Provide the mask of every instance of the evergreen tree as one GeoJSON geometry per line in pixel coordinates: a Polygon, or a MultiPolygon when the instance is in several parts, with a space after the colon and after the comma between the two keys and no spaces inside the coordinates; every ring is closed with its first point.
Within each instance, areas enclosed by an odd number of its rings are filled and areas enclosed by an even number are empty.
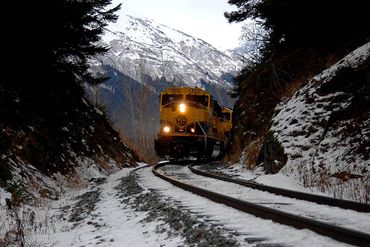
{"type": "Polygon", "coordinates": [[[325,49],[339,47],[355,38],[367,38],[370,30],[370,17],[366,5],[366,1],[356,0],[350,2],[329,0],[322,1],[318,0],[262,0],[258,1],[252,0],[228,0],[229,4],[236,5],[239,10],[225,13],[225,17],[231,22],[239,22],[249,18],[254,19],[262,25],[270,34],[265,51],[272,53],[280,49],[304,46],[325,49]]]}
{"type": "MultiPolygon", "coordinates": [[[[262,45],[258,46],[260,50],[259,58],[248,62],[236,78],[237,87],[235,89],[234,96],[240,96],[234,108],[233,118],[232,143],[240,143],[242,151],[247,144],[259,143],[264,137],[269,142],[269,135],[265,136],[266,131],[270,129],[271,119],[277,104],[283,99],[289,98],[299,88],[309,81],[311,77],[321,72],[336,60],[342,57],[365,42],[369,42],[370,26],[370,16],[366,5],[366,1],[356,0],[349,2],[329,0],[320,1],[316,0],[228,0],[229,4],[235,5],[237,10],[224,14],[230,22],[239,22],[249,19],[254,19],[260,27],[264,28],[268,36],[262,35],[262,45]]],[[[259,157],[263,157],[263,151],[259,157]]]]}
{"type": "Polygon", "coordinates": [[[112,0],[54,0],[50,1],[34,1],[26,3],[13,3],[12,9],[16,10],[18,19],[14,24],[7,26],[8,50],[6,60],[9,65],[5,81],[8,86],[25,94],[36,94],[39,98],[48,93],[51,97],[64,97],[60,95],[82,95],[82,83],[96,84],[102,82],[105,78],[95,78],[88,72],[89,64],[89,59],[106,51],[108,49],[97,44],[104,29],[108,23],[117,19],[115,12],[119,9],[120,5],[110,9],[106,9],[112,0]]]}

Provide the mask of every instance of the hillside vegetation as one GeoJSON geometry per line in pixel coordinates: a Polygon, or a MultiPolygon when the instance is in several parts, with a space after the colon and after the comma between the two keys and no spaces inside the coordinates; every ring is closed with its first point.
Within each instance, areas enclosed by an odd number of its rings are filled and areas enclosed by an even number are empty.
{"type": "Polygon", "coordinates": [[[248,62],[237,78],[237,87],[233,95],[240,96],[234,108],[234,120],[233,137],[229,158],[234,160],[243,154],[245,166],[253,168],[257,165],[262,165],[267,173],[283,172],[296,178],[307,186],[317,187],[324,191],[329,190],[337,196],[366,201],[370,192],[369,184],[363,182],[368,180],[370,168],[369,159],[370,146],[368,133],[370,112],[369,105],[370,66],[368,57],[369,47],[365,44],[369,42],[370,20],[363,2],[359,1],[344,3],[333,1],[272,1],[268,0],[256,1],[230,0],[229,3],[237,6],[239,10],[224,14],[231,21],[241,21],[251,17],[265,31],[258,41],[262,43],[258,55],[248,62]],[[361,186],[363,195],[351,195],[342,188],[334,191],[330,188],[337,184],[341,185],[350,180],[356,180],[355,184],[365,184],[361,186]],[[352,51],[361,46],[363,47],[349,57],[357,57],[357,63],[350,64],[348,56],[332,68],[333,73],[330,77],[316,76],[333,65],[352,51]],[[304,96],[304,107],[297,98],[304,96]],[[313,111],[316,115],[310,120],[313,111]],[[334,154],[335,149],[340,150],[334,154]]]}
{"type": "Polygon", "coordinates": [[[114,13],[120,6],[106,10],[111,0],[100,0],[98,1],[53,1],[46,3],[27,3],[13,7],[19,11],[18,23],[25,23],[32,28],[32,35],[28,36],[17,26],[9,25],[5,30],[7,38],[7,48],[5,73],[0,84],[0,186],[12,193],[11,204],[18,204],[25,200],[33,204],[38,197],[56,198],[64,185],[81,186],[98,172],[107,173],[121,167],[135,165],[136,156],[127,146],[121,143],[118,133],[112,129],[104,114],[84,100],[84,90],[85,84],[95,85],[101,83],[106,78],[95,78],[88,73],[89,59],[105,52],[106,48],[95,44],[109,21],[114,21],[117,17],[114,13]]]}

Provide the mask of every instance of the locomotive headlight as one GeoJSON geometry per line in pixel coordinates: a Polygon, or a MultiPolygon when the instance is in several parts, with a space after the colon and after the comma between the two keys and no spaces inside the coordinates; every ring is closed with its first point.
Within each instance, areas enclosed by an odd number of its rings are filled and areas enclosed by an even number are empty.
{"type": "Polygon", "coordinates": [[[184,113],[186,110],[186,105],[183,103],[182,102],[179,106],[179,108],[180,112],[184,113]]]}
{"type": "Polygon", "coordinates": [[[189,130],[193,133],[195,133],[195,129],[193,128],[192,128],[189,130]]]}
{"type": "Polygon", "coordinates": [[[166,126],[163,128],[163,130],[166,134],[167,133],[170,131],[170,127],[166,126]]]}

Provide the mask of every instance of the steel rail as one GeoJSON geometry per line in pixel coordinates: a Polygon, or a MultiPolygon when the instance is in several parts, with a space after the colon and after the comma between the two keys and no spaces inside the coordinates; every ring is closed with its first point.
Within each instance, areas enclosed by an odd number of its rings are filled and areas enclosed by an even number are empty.
{"type": "Polygon", "coordinates": [[[258,183],[245,180],[232,178],[207,172],[194,168],[194,166],[199,164],[193,164],[189,166],[189,167],[192,172],[199,175],[208,177],[229,182],[237,184],[259,190],[269,192],[274,194],[297,199],[313,202],[320,204],[338,207],[340,208],[354,210],[359,212],[363,212],[370,213],[370,205],[347,200],[343,200],[324,196],[307,193],[289,190],[276,187],[269,186],[258,183]]]}
{"type": "Polygon", "coordinates": [[[234,198],[211,191],[194,186],[167,175],[159,171],[159,168],[169,164],[170,163],[162,163],[153,166],[152,170],[155,175],[167,181],[176,186],[193,193],[207,198],[215,202],[224,204],[231,207],[264,219],[270,219],[278,223],[291,226],[300,229],[309,229],[317,233],[334,239],[338,241],[360,246],[369,246],[370,240],[370,234],[365,233],[358,231],[329,224],[304,217],[295,215],[285,212],[263,206],[234,198]]]}

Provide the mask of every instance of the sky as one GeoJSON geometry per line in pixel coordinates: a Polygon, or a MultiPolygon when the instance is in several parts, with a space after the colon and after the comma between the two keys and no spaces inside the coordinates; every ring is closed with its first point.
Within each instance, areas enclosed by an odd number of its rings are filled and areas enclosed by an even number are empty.
{"type": "MultiPolygon", "coordinates": [[[[160,23],[188,34],[197,38],[200,38],[211,44],[217,48],[224,50],[234,48],[239,45],[239,38],[241,34],[242,23],[235,23],[229,24],[227,20],[223,15],[225,11],[236,10],[236,7],[229,5],[226,0],[114,0],[111,2],[115,5],[122,3],[122,7],[118,14],[120,15],[132,15],[136,17],[152,19],[160,23]]],[[[119,32],[120,23],[120,19],[115,23],[110,25],[109,29],[119,32]]]]}

